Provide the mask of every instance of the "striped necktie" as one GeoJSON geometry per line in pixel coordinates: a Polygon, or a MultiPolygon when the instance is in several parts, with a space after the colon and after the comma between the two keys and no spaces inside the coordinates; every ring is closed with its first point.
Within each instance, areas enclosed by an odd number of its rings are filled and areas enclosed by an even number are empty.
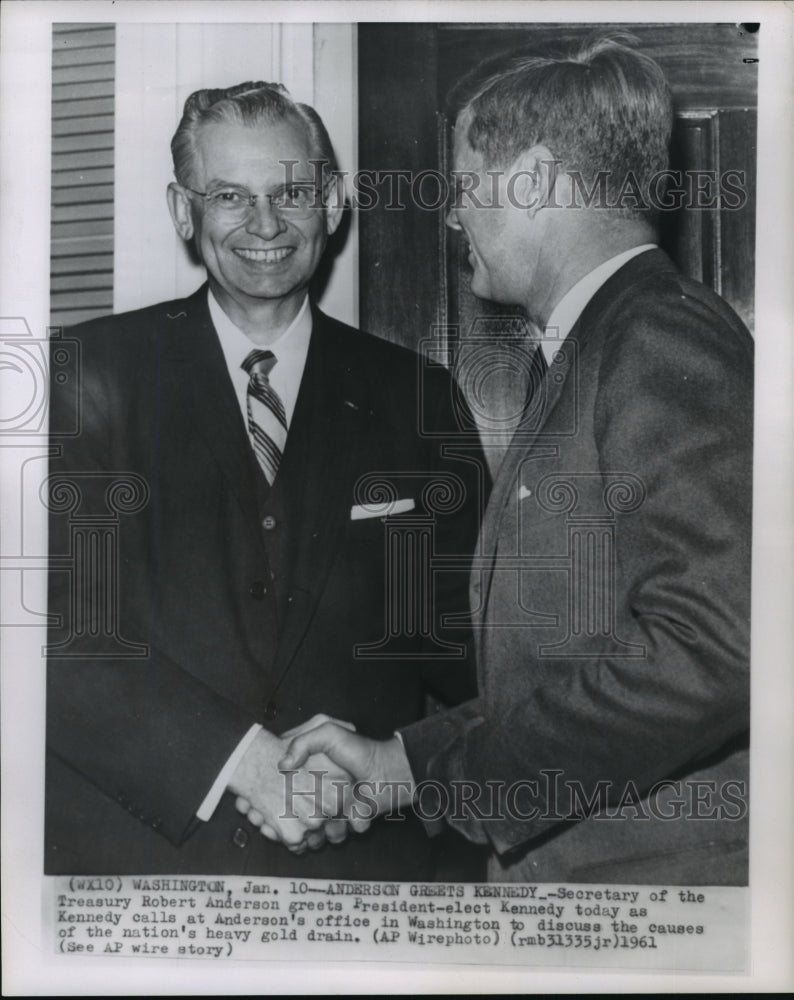
{"type": "Polygon", "coordinates": [[[273,485],[287,439],[287,421],[283,402],[270,384],[268,375],[278,361],[271,351],[252,350],[240,366],[250,375],[247,393],[248,428],[254,452],[269,484],[273,485]]]}

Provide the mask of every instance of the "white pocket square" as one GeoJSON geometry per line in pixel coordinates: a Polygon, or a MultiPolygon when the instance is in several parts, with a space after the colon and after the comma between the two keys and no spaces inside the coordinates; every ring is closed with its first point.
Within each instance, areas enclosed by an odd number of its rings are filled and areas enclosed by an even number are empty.
{"type": "Polygon", "coordinates": [[[526,499],[532,495],[532,491],[522,484],[520,486],[518,496],[520,500],[526,499]]]}
{"type": "Polygon", "coordinates": [[[358,520],[379,517],[384,517],[407,512],[415,509],[415,501],[411,498],[395,500],[377,504],[371,504],[355,505],[351,507],[350,520],[358,520]]]}

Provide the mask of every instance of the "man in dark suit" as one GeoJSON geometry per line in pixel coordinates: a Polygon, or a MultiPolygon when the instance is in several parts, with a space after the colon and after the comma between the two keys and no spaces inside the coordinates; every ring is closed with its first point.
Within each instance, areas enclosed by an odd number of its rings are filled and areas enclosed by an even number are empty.
{"type": "Polygon", "coordinates": [[[473,292],[487,299],[522,305],[538,332],[537,385],[494,484],[482,531],[482,559],[473,573],[471,591],[481,696],[468,704],[404,728],[399,737],[375,745],[328,723],[297,739],[284,763],[297,766],[308,752],[325,751],[359,778],[413,782],[416,797],[427,780],[445,789],[447,821],[470,839],[493,847],[492,880],[742,884],[747,882],[747,736],[749,721],[749,603],[752,466],[752,341],[739,319],[716,294],[680,274],[658,246],[653,207],[659,207],[672,121],[670,92],[656,63],[617,40],[601,38],[568,53],[519,55],[481,67],[460,85],[454,164],[462,192],[447,221],[468,240],[473,292]]]}
{"type": "Polygon", "coordinates": [[[471,697],[474,687],[464,627],[446,626],[444,617],[465,615],[465,592],[485,480],[476,446],[454,455],[460,402],[445,370],[419,363],[416,355],[327,318],[308,299],[308,285],[344,210],[329,138],[315,111],[292,101],[280,85],[258,83],[192,94],[172,144],[176,181],[168,187],[169,208],[179,236],[193,243],[208,272],[208,283],[190,297],[82,325],[54,344],[51,431],[55,449],[50,469],[51,563],[45,871],[49,873],[197,872],[405,879],[432,879],[437,858],[419,823],[379,823],[360,838],[347,840],[344,819],[322,827],[323,811],[333,811],[339,795],[330,780],[349,776],[320,755],[298,774],[284,776],[275,767],[287,744],[279,737],[321,711],[350,720],[364,733],[380,739],[423,716],[429,693],[449,704],[471,697]],[[428,580],[385,544],[421,541],[449,562],[428,580]]]}

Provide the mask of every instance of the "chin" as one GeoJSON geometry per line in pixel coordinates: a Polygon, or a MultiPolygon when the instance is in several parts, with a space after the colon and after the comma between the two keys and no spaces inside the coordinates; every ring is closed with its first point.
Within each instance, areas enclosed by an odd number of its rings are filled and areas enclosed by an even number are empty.
{"type": "Polygon", "coordinates": [[[285,275],[266,275],[253,280],[248,275],[246,280],[239,279],[236,286],[245,294],[255,298],[276,298],[288,295],[301,283],[297,276],[285,275]]]}
{"type": "Polygon", "coordinates": [[[492,298],[491,290],[488,282],[479,280],[475,273],[470,285],[472,293],[479,298],[487,300],[492,298]]]}

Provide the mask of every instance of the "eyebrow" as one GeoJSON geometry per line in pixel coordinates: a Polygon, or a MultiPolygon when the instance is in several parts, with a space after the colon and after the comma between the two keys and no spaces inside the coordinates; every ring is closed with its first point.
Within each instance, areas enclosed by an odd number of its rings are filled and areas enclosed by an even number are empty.
{"type": "MultiPolygon", "coordinates": [[[[215,187],[227,187],[243,189],[249,191],[253,191],[248,185],[241,182],[227,180],[220,178],[214,178],[206,183],[206,188],[209,189],[215,187]]],[[[276,185],[269,190],[278,190],[290,187],[314,187],[314,181],[311,179],[301,179],[298,178],[276,185]]]]}

